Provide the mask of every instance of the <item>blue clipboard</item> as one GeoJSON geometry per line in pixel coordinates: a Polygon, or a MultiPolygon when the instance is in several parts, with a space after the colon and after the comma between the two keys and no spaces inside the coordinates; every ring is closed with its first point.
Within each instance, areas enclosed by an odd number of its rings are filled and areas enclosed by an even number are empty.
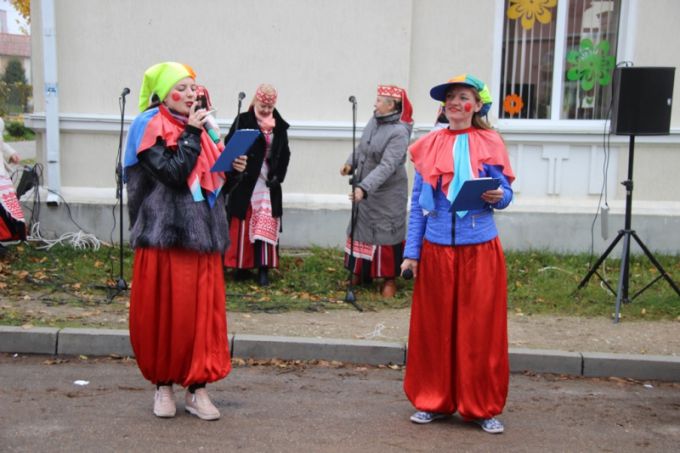
{"type": "Polygon", "coordinates": [[[236,131],[227,143],[225,148],[211,169],[211,172],[227,172],[232,171],[232,163],[237,157],[247,153],[261,133],[259,130],[251,129],[241,129],[236,131]]]}
{"type": "Polygon", "coordinates": [[[478,178],[465,181],[452,204],[451,210],[458,211],[463,211],[478,210],[484,208],[486,202],[480,198],[485,191],[497,189],[501,184],[500,178],[478,178]]]}

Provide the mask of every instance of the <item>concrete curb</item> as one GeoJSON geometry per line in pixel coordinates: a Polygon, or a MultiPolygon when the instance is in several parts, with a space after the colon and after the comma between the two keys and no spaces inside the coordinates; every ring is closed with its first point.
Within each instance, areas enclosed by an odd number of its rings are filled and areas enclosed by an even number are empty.
{"type": "MultiPolygon", "coordinates": [[[[510,368],[512,372],[554,373],[590,377],[607,377],[611,376],[644,380],[680,381],[680,357],[669,356],[578,352],[517,348],[510,348],[510,368]]],[[[233,356],[241,358],[300,360],[327,360],[376,365],[383,364],[404,365],[406,357],[406,345],[402,343],[359,340],[232,334],[228,339],[233,356]]],[[[128,330],[69,328],[26,328],[0,325],[0,353],[43,354],[104,356],[108,355],[133,356],[128,330]]]]}

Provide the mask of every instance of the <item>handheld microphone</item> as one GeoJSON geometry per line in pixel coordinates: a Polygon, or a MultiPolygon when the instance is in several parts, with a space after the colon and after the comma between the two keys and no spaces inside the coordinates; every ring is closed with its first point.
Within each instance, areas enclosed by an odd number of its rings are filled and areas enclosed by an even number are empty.
{"type": "Polygon", "coordinates": [[[246,94],[243,92],[239,92],[238,95],[238,100],[241,101],[245,98],[246,94]]]}
{"type": "Polygon", "coordinates": [[[121,97],[123,97],[123,98],[130,93],[130,89],[126,87],[122,90],[121,97]]]}
{"type": "Polygon", "coordinates": [[[356,104],[356,100],[355,96],[351,95],[348,100],[353,104],[356,104]]]}
{"type": "Polygon", "coordinates": [[[410,269],[406,269],[402,272],[401,276],[406,280],[409,280],[413,278],[413,271],[410,269]]]}
{"type": "Polygon", "coordinates": [[[208,114],[206,117],[206,122],[203,124],[204,128],[214,143],[219,143],[219,127],[212,115],[208,114]]]}

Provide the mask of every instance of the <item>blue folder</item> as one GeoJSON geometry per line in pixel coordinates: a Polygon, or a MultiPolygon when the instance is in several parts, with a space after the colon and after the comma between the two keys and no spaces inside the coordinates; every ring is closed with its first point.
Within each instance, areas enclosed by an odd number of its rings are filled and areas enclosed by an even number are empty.
{"type": "Polygon", "coordinates": [[[247,153],[261,133],[259,130],[251,129],[240,129],[235,132],[227,143],[225,148],[211,169],[211,172],[227,172],[232,171],[232,163],[237,157],[247,153]]]}
{"type": "Polygon", "coordinates": [[[489,190],[493,190],[499,188],[501,181],[499,178],[478,178],[476,179],[471,179],[464,182],[460,190],[452,204],[452,210],[457,211],[466,211],[482,209],[486,203],[481,197],[483,193],[489,190]]]}

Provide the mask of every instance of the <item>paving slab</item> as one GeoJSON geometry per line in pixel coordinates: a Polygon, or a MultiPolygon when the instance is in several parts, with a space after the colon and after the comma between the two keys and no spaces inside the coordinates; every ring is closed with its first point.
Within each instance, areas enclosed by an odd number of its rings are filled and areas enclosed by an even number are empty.
{"type": "Polygon", "coordinates": [[[57,339],[59,328],[34,327],[28,328],[13,326],[0,326],[0,352],[15,353],[49,354],[54,355],[57,351],[57,339]]]}
{"type": "Polygon", "coordinates": [[[680,381],[680,358],[671,356],[598,353],[583,353],[583,376],[590,377],[605,377],[613,376],[644,380],[680,381]]]}
{"type": "Polygon", "coordinates": [[[235,334],[233,356],[243,358],[278,358],[288,360],[324,360],[371,364],[403,364],[405,360],[405,346],[401,343],[377,342],[379,341],[296,337],[271,336],[235,334]]]}

